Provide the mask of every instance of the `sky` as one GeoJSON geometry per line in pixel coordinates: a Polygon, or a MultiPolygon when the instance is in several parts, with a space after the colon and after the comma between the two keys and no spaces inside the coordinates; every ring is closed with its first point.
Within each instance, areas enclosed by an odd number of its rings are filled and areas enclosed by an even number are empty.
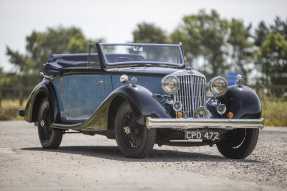
{"type": "Polygon", "coordinates": [[[287,18],[287,0],[139,0],[49,0],[0,0],[0,65],[7,71],[13,71],[13,66],[9,65],[7,56],[5,55],[6,49],[6,45],[25,54],[25,37],[30,34],[33,30],[40,31],[44,31],[47,27],[60,26],[75,26],[80,27],[88,38],[104,38],[109,42],[126,42],[132,40],[132,32],[135,28],[136,24],[143,21],[153,23],[163,28],[169,33],[173,31],[179,24],[183,15],[195,14],[201,9],[209,10],[214,9],[218,11],[223,18],[235,18],[242,19],[247,24],[251,23],[256,26],[262,19],[268,23],[272,22],[275,16],[279,16],[283,18],[287,18]]]}

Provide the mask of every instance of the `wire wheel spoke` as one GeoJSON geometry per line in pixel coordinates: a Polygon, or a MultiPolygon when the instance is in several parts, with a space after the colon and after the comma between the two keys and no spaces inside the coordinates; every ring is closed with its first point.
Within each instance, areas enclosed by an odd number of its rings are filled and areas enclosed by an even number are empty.
{"type": "Polygon", "coordinates": [[[52,133],[52,129],[50,127],[50,113],[49,108],[47,108],[43,111],[42,118],[40,121],[40,125],[43,131],[44,139],[44,140],[48,141],[50,138],[52,133]]]}
{"type": "Polygon", "coordinates": [[[133,114],[134,113],[128,113],[124,116],[121,127],[121,133],[125,141],[126,145],[129,149],[135,149],[141,146],[142,142],[143,132],[143,127],[138,124],[137,125],[136,118],[133,114]]]}

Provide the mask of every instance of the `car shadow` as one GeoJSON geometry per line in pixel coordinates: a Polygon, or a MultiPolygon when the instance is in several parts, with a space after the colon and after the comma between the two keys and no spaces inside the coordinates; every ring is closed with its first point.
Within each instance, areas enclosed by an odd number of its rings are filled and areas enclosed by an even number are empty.
{"type": "Polygon", "coordinates": [[[120,151],[118,147],[114,146],[61,146],[60,148],[51,150],[45,149],[38,147],[22,148],[21,150],[37,151],[46,152],[54,152],[72,154],[87,156],[104,158],[105,159],[122,161],[139,162],[169,162],[192,161],[205,161],[228,162],[233,162],[235,161],[247,163],[260,163],[261,161],[246,159],[228,159],[218,155],[209,154],[193,152],[188,152],[173,150],[154,149],[150,156],[146,158],[128,158],[123,156],[120,151]]]}

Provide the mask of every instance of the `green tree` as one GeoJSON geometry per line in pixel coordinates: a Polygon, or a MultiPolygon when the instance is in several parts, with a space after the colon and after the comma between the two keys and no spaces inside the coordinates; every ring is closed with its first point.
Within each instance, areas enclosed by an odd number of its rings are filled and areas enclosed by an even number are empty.
{"type": "Polygon", "coordinates": [[[262,64],[262,69],[264,82],[268,85],[281,85],[285,84],[286,86],[287,78],[287,41],[285,37],[279,33],[275,32],[273,32],[268,34],[266,38],[263,42],[261,46],[259,48],[259,59],[260,59],[259,63],[262,64]]]}
{"type": "Polygon", "coordinates": [[[183,17],[183,22],[171,35],[171,40],[174,42],[182,42],[184,46],[185,54],[188,62],[195,62],[195,60],[203,60],[202,67],[198,68],[203,72],[209,77],[220,74],[223,74],[229,67],[226,63],[224,58],[226,54],[226,50],[224,50],[225,45],[226,47],[228,32],[228,21],[221,18],[219,14],[214,10],[209,13],[201,9],[198,14],[183,17]]]}
{"type": "Polygon", "coordinates": [[[24,55],[19,52],[15,50],[15,51],[11,49],[7,46],[6,49],[6,53],[9,58],[9,62],[17,67],[18,67],[21,72],[25,72],[26,73],[31,64],[31,62],[30,58],[26,55],[24,55]]]}
{"type": "Polygon", "coordinates": [[[272,23],[270,27],[272,32],[278,33],[284,36],[285,39],[287,39],[287,18],[285,21],[279,17],[276,17],[274,20],[274,21],[273,25],[272,23]]]}
{"type": "MultiPolygon", "coordinates": [[[[255,30],[255,41],[258,48],[257,60],[256,64],[260,66],[262,75],[261,81],[258,82],[267,85],[286,85],[287,83],[287,23],[287,19],[284,20],[279,17],[276,17],[273,22],[268,26],[262,21],[255,30]]],[[[278,95],[280,95],[280,92],[274,92],[278,95]]]]}
{"type": "Polygon", "coordinates": [[[242,74],[245,79],[246,82],[247,80],[248,75],[251,71],[251,69],[250,65],[253,65],[255,52],[255,46],[253,41],[251,40],[252,38],[250,31],[251,29],[251,25],[250,25],[246,27],[243,22],[243,21],[235,19],[232,19],[229,23],[229,27],[230,33],[228,37],[228,42],[231,48],[231,59],[232,61],[235,65],[235,70],[242,74]]]}
{"type": "Polygon", "coordinates": [[[48,28],[46,31],[42,32],[33,31],[31,34],[26,37],[26,54],[22,54],[17,51],[13,50],[9,47],[6,48],[6,54],[8,55],[10,63],[14,64],[14,65],[19,67],[20,72],[25,73],[34,73],[39,71],[41,67],[47,60],[49,55],[53,53],[66,53],[85,52],[87,51],[88,41],[80,29],[76,27],[69,27],[65,28],[61,26],[54,28],[48,28]]]}
{"type": "Polygon", "coordinates": [[[255,30],[255,45],[259,47],[261,46],[266,37],[270,32],[270,29],[269,28],[264,21],[261,21],[255,30]]]}
{"type": "Polygon", "coordinates": [[[168,42],[168,38],[165,31],[163,30],[159,27],[154,24],[144,22],[142,23],[137,24],[136,29],[132,32],[133,38],[133,42],[154,43],[166,43],[168,42]]]}

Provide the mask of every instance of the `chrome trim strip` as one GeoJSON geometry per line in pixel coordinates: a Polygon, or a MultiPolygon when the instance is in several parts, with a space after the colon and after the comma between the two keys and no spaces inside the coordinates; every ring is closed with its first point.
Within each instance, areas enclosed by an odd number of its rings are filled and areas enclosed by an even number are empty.
{"type": "Polygon", "coordinates": [[[181,46],[180,42],[179,44],[165,43],[98,43],[101,45],[119,45],[124,46],[124,45],[128,46],[137,45],[146,45],[161,46],[170,46],[175,47],[179,47],[181,46]]]}
{"type": "Polygon", "coordinates": [[[184,118],[177,119],[173,118],[155,118],[147,117],[146,120],[146,126],[148,129],[157,128],[161,128],[182,129],[195,129],[202,128],[221,129],[225,129],[248,128],[262,128],[264,127],[263,122],[264,118],[258,119],[208,119],[188,118],[184,119],[184,118]]]}

